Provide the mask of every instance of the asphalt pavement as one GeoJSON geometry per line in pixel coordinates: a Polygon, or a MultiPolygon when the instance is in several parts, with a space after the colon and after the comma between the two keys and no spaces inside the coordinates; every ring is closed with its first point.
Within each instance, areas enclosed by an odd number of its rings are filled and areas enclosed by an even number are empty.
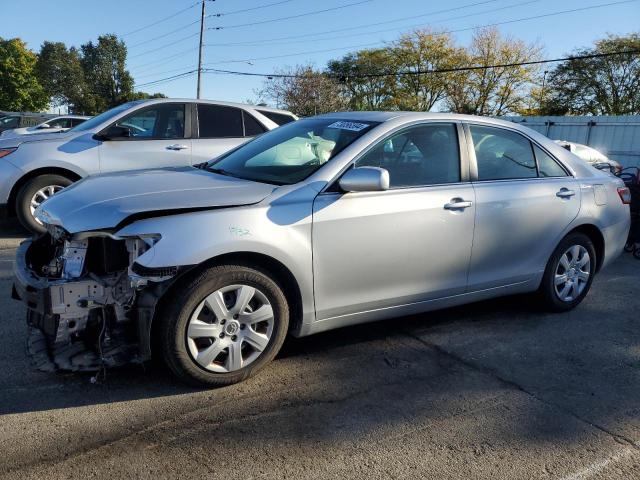
{"type": "Polygon", "coordinates": [[[528,297],[512,297],[421,315],[343,329],[301,339],[289,339],[279,357],[256,377],[238,385],[215,390],[200,390],[184,387],[159,366],[134,366],[108,371],[105,381],[93,384],[89,374],[45,373],[33,369],[25,352],[25,308],[10,298],[12,257],[23,232],[13,223],[0,223],[0,479],[124,478],[368,479],[376,478],[531,479],[640,479],[640,262],[625,254],[596,278],[591,293],[576,310],[563,314],[542,314],[528,297]]]}

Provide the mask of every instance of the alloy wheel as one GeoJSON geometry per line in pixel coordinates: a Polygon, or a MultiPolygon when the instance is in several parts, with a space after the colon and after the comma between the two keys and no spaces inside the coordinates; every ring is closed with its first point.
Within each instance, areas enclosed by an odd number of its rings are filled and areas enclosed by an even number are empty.
{"type": "Polygon", "coordinates": [[[272,336],[274,324],[274,311],[266,295],[257,288],[247,285],[236,284],[221,288],[208,295],[195,309],[188,322],[186,336],[188,350],[192,358],[201,368],[218,373],[227,373],[236,371],[254,362],[266,348],[272,336]]]}
{"type": "Polygon", "coordinates": [[[581,245],[573,245],[566,250],[562,255],[557,265],[554,278],[555,292],[559,299],[564,302],[571,302],[578,298],[585,288],[589,280],[591,273],[591,258],[586,248],[581,245]]]}
{"type": "Polygon", "coordinates": [[[36,191],[32,197],[29,205],[31,214],[35,220],[38,224],[42,225],[42,222],[35,217],[35,210],[46,200],[63,189],[65,187],[58,185],[50,185],[42,188],[36,191]]]}

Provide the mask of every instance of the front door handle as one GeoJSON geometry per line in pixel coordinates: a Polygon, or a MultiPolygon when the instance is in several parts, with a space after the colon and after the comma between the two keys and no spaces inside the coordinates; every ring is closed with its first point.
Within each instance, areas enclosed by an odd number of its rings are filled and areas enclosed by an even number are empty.
{"type": "Polygon", "coordinates": [[[188,146],[179,144],[173,144],[168,146],[167,145],[166,149],[171,150],[179,151],[180,150],[188,149],[188,146]]]}
{"type": "Polygon", "coordinates": [[[454,198],[448,203],[444,205],[444,209],[449,210],[462,210],[472,206],[472,202],[470,201],[466,201],[461,198],[454,198]]]}
{"type": "Polygon", "coordinates": [[[569,198],[575,195],[575,191],[562,187],[556,194],[557,197],[562,198],[569,198]]]}

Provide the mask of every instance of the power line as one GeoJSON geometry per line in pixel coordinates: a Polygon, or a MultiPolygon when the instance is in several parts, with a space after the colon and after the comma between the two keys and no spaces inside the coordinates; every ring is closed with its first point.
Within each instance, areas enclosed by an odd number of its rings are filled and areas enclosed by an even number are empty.
{"type": "MultiPolygon", "coordinates": [[[[455,33],[483,28],[491,27],[554,16],[610,6],[640,1],[640,0],[619,0],[621,1],[612,2],[584,7],[555,12],[499,22],[478,26],[442,31],[441,34],[455,33]]],[[[379,42],[371,42],[363,44],[346,46],[331,49],[308,51],[282,55],[252,58],[237,60],[226,60],[208,63],[211,65],[227,63],[249,63],[255,61],[289,57],[317,53],[323,53],[331,51],[345,50],[383,44],[384,42],[379,42]]]]}
{"type": "Polygon", "coordinates": [[[165,21],[171,19],[180,14],[194,7],[200,3],[196,2],[189,6],[174,13],[173,14],[163,18],[150,24],[144,26],[130,32],[123,34],[122,37],[125,37],[137,33],[141,31],[149,28],[165,21]]]}
{"type": "Polygon", "coordinates": [[[359,1],[339,6],[313,11],[303,13],[289,16],[276,18],[254,22],[226,26],[210,27],[211,30],[217,30],[237,28],[251,26],[259,25],[298,18],[333,11],[370,2],[374,0],[361,0],[359,1]]]}
{"type": "Polygon", "coordinates": [[[286,3],[289,3],[295,0],[281,0],[279,1],[254,7],[227,12],[212,14],[208,16],[214,17],[218,17],[225,16],[252,11],[269,7],[286,3]]]}
{"type": "MultiPolygon", "coordinates": [[[[371,35],[379,33],[384,33],[401,29],[409,29],[419,27],[423,27],[430,24],[412,24],[414,25],[396,27],[380,30],[343,35],[333,36],[326,38],[310,38],[305,40],[314,41],[332,40],[371,35]]],[[[458,20],[488,13],[492,13],[517,7],[522,7],[542,0],[528,0],[530,1],[520,2],[501,7],[491,9],[473,13],[446,18],[438,21],[440,23],[458,20]]],[[[266,45],[279,45],[298,44],[305,41],[303,39],[290,42],[274,42],[266,45]]],[[[436,32],[436,34],[451,33],[452,31],[436,32]]],[[[476,28],[475,26],[470,29],[476,28]]]]}
{"type": "Polygon", "coordinates": [[[135,67],[130,67],[137,69],[143,69],[143,71],[148,70],[146,67],[153,65],[153,68],[170,63],[170,60],[194,51],[198,49],[198,47],[192,47],[192,48],[182,51],[176,53],[170,56],[161,58],[147,63],[138,65],[135,67]]]}
{"type": "Polygon", "coordinates": [[[486,0],[467,4],[458,7],[445,9],[407,17],[397,18],[393,20],[389,20],[385,21],[359,25],[343,28],[314,33],[309,33],[298,35],[279,37],[268,39],[258,40],[251,42],[224,43],[210,44],[206,46],[244,46],[261,45],[267,42],[272,42],[276,41],[302,38],[306,38],[310,36],[314,36],[340,32],[386,24],[398,22],[422,17],[436,15],[473,7],[489,3],[494,3],[500,0],[486,0]]]}
{"type": "Polygon", "coordinates": [[[178,74],[160,79],[135,85],[136,89],[138,87],[155,85],[161,83],[172,80],[176,80],[180,78],[184,78],[194,74],[198,72],[198,69],[194,69],[189,71],[178,74]]]}
{"type": "Polygon", "coordinates": [[[155,48],[138,53],[135,55],[130,56],[130,58],[137,58],[166,48],[182,42],[186,40],[190,39],[199,35],[199,32],[195,32],[187,36],[159,46],[155,47],[155,48]]]}
{"type": "Polygon", "coordinates": [[[163,34],[141,42],[128,46],[128,48],[135,48],[142,45],[161,39],[185,29],[190,27],[200,22],[200,19],[190,23],[169,32],[166,32],[163,34]]]}
{"type": "MultiPolygon", "coordinates": [[[[617,55],[636,54],[640,54],[640,50],[628,50],[626,51],[620,51],[564,57],[560,58],[529,61],[490,65],[482,66],[482,65],[437,69],[402,71],[379,73],[380,72],[366,73],[356,73],[347,75],[343,74],[334,74],[323,72],[325,76],[336,78],[348,77],[365,78],[412,75],[432,74],[494,69],[495,68],[509,68],[521,66],[526,66],[596,58],[607,57],[617,55]]],[[[292,74],[264,73],[246,72],[217,69],[205,69],[205,73],[228,74],[244,76],[254,76],[270,78],[304,78],[306,75],[292,74]]]]}

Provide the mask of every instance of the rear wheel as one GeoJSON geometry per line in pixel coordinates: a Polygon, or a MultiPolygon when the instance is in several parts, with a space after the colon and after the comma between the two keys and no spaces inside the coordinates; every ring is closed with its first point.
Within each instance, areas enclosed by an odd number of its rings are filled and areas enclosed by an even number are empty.
{"type": "Polygon", "coordinates": [[[288,327],[289,311],[285,297],[280,287],[267,273],[241,265],[224,265],[210,268],[183,286],[174,294],[169,306],[160,318],[161,349],[166,363],[179,378],[188,383],[200,386],[225,386],[244,380],[255,373],[275,357],[284,342],[288,327]]]}
{"type": "Polygon", "coordinates": [[[568,235],[561,241],[549,260],[542,281],[539,292],[546,308],[553,311],[567,311],[578,305],[588,293],[595,274],[596,264],[596,254],[594,246],[589,237],[581,233],[576,232],[568,235]]]}
{"type": "Polygon", "coordinates": [[[35,218],[34,214],[36,209],[46,200],[66,187],[72,184],[72,180],[61,175],[53,174],[44,174],[27,181],[17,193],[15,206],[18,219],[25,228],[35,233],[41,233],[45,231],[44,227],[40,221],[35,218]]]}

